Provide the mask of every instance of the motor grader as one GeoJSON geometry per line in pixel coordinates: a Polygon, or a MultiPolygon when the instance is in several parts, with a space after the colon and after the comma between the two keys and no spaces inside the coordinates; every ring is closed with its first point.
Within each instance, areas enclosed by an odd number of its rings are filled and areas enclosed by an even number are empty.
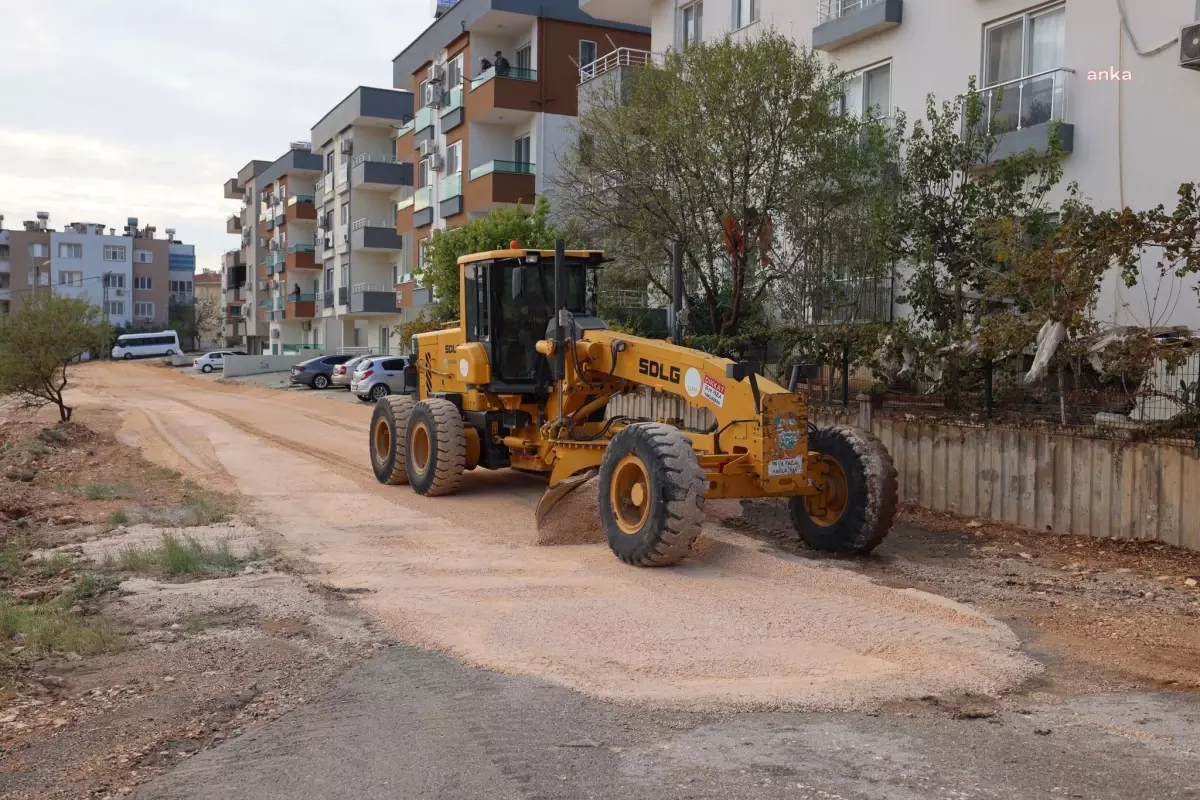
{"type": "Polygon", "coordinates": [[[460,257],[460,324],[413,336],[404,392],[381,399],[374,408],[369,438],[371,460],[376,477],[385,484],[405,484],[424,497],[453,494],[471,469],[510,469],[546,476],[549,488],[536,510],[539,525],[556,502],[597,475],[599,515],[612,551],[627,563],[643,566],[669,565],[685,557],[701,528],[706,498],[786,498],[795,529],[807,546],[851,555],[870,551],[888,534],[897,506],[896,474],[886,449],[871,434],[848,427],[816,428],[809,423],[805,396],[761,377],[752,366],[673,344],[609,330],[590,307],[595,270],[608,261],[602,251],[524,250],[514,241],[510,248],[460,257]],[[648,390],[673,395],[710,412],[716,423],[701,431],[607,412],[609,404],[621,394],[648,390]]]}

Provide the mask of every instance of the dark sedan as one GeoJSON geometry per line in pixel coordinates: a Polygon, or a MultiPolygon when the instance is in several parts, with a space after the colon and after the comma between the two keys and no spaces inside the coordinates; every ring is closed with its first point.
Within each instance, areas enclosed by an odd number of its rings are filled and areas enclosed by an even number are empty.
{"type": "Polygon", "coordinates": [[[338,366],[351,360],[355,356],[349,355],[329,355],[308,360],[292,367],[290,379],[290,383],[305,385],[315,389],[326,389],[331,385],[333,369],[338,366]]]}

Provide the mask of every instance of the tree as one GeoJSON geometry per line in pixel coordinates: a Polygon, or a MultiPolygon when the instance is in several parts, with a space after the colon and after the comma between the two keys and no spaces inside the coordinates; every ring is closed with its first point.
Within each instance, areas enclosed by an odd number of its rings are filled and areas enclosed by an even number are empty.
{"type": "Polygon", "coordinates": [[[728,37],[667,54],[660,65],[639,69],[635,79],[592,86],[583,98],[576,145],[560,156],[555,185],[558,208],[620,260],[623,279],[633,275],[665,297],[671,297],[671,243],[679,242],[684,250],[685,305],[697,333],[735,337],[766,303],[773,286],[797,282],[797,273],[812,267],[811,251],[799,235],[800,221],[816,217],[816,201],[828,202],[859,179],[854,146],[863,123],[839,112],[844,78],[818,55],[773,30],[747,41],[728,37]]]}
{"type": "Polygon", "coordinates": [[[894,254],[911,268],[903,298],[913,309],[914,321],[925,329],[933,346],[946,363],[946,398],[953,405],[959,392],[958,380],[967,348],[961,346],[988,308],[981,300],[987,285],[1001,271],[994,255],[996,224],[1001,220],[1012,220],[1023,236],[1042,237],[1052,218],[1046,207],[1046,195],[1062,179],[1061,150],[1055,123],[1051,123],[1049,152],[1040,156],[1031,151],[996,160],[997,144],[1004,131],[1002,123],[986,117],[988,104],[976,90],[973,77],[965,94],[938,106],[932,94],[927,98],[926,120],[916,122],[906,146],[903,179],[904,193],[894,254]]]}
{"type": "Polygon", "coordinates": [[[205,297],[196,299],[194,310],[195,348],[200,349],[201,343],[206,337],[211,340],[215,340],[220,332],[223,317],[219,298],[211,297],[205,297]]]}
{"type": "Polygon", "coordinates": [[[103,332],[100,309],[84,300],[54,295],[32,297],[7,315],[0,318],[0,392],[21,394],[36,406],[51,403],[58,407],[61,421],[71,420],[72,408],[65,404],[63,395],[68,382],[66,367],[85,353],[95,352],[102,342],[103,332]]]}
{"type": "Polygon", "coordinates": [[[433,314],[436,319],[445,320],[457,319],[459,315],[459,275],[458,258],[465,255],[499,249],[507,249],[512,241],[517,241],[523,249],[552,249],[559,238],[571,244],[580,237],[570,226],[560,227],[550,223],[550,204],[545,197],[539,197],[532,210],[523,206],[494,210],[484,217],[470,221],[458,228],[434,231],[426,251],[427,264],[421,266],[419,279],[425,288],[432,290],[434,298],[433,314]]]}

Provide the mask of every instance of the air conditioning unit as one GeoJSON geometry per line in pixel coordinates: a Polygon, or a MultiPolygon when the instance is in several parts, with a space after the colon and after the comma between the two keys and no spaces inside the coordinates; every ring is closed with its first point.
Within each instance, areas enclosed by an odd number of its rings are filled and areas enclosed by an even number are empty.
{"type": "Polygon", "coordinates": [[[441,172],[444,168],[444,158],[440,154],[434,153],[429,158],[429,168],[434,172],[441,172]]]}
{"type": "Polygon", "coordinates": [[[418,150],[423,157],[425,157],[438,152],[438,147],[436,142],[430,139],[422,141],[418,146],[418,150]]]}
{"type": "Polygon", "coordinates": [[[1200,21],[1182,27],[1180,37],[1180,65],[1185,68],[1196,70],[1200,70],[1200,21]]]}
{"type": "Polygon", "coordinates": [[[353,139],[349,138],[344,138],[341,142],[340,148],[340,152],[348,154],[352,152],[353,148],[353,139]]]}
{"type": "Polygon", "coordinates": [[[267,204],[272,207],[278,205],[278,196],[274,193],[270,193],[267,197],[267,204]]]}
{"type": "Polygon", "coordinates": [[[444,66],[435,64],[430,67],[428,79],[430,84],[441,84],[445,82],[446,74],[444,66]]]}
{"type": "Polygon", "coordinates": [[[280,339],[281,331],[277,328],[271,330],[270,337],[274,339],[279,337],[280,339]]]}
{"type": "Polygon", "coordinates": [[[444,93],[441,86],[435,83],[431,83],[426,86],[425,99],[425,103],[426,107],[439,108],[442,106],[444,93]]]}
{"type": "Polygon", "coordinates": [[[280,249],[279,242],[273,239],[269,244],[269,249],[272,251],[277,251],[280,249]]]}
{"type": "Polygon", "coordinates": [[[301,326],[301,331],[312,331],[312,321],[304,321],[301,326]]]}
{"type": "Polygon", "coordinates": [[[123,297],[125,294],[125,289],[119,287],[114,289],[114,295],[118,297],[123,297]]]}

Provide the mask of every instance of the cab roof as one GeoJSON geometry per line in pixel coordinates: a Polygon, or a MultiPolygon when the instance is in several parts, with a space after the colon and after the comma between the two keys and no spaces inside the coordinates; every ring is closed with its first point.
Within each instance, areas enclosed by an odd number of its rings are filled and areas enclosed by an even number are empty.
{"type": "MultiPolygon", "coordinates": [[[[555,250],[513,249],[505,249],[465,255],[459,258],[457,263],[460,265],[511,258],[522,258],[535,253],[542,259],[553,259],[555,255],[555,250]]],[[[607,261],[604,250],[566,250],[565,257],[573,259],[583,259],[595,263],[603,263],[607,261]]]]}

